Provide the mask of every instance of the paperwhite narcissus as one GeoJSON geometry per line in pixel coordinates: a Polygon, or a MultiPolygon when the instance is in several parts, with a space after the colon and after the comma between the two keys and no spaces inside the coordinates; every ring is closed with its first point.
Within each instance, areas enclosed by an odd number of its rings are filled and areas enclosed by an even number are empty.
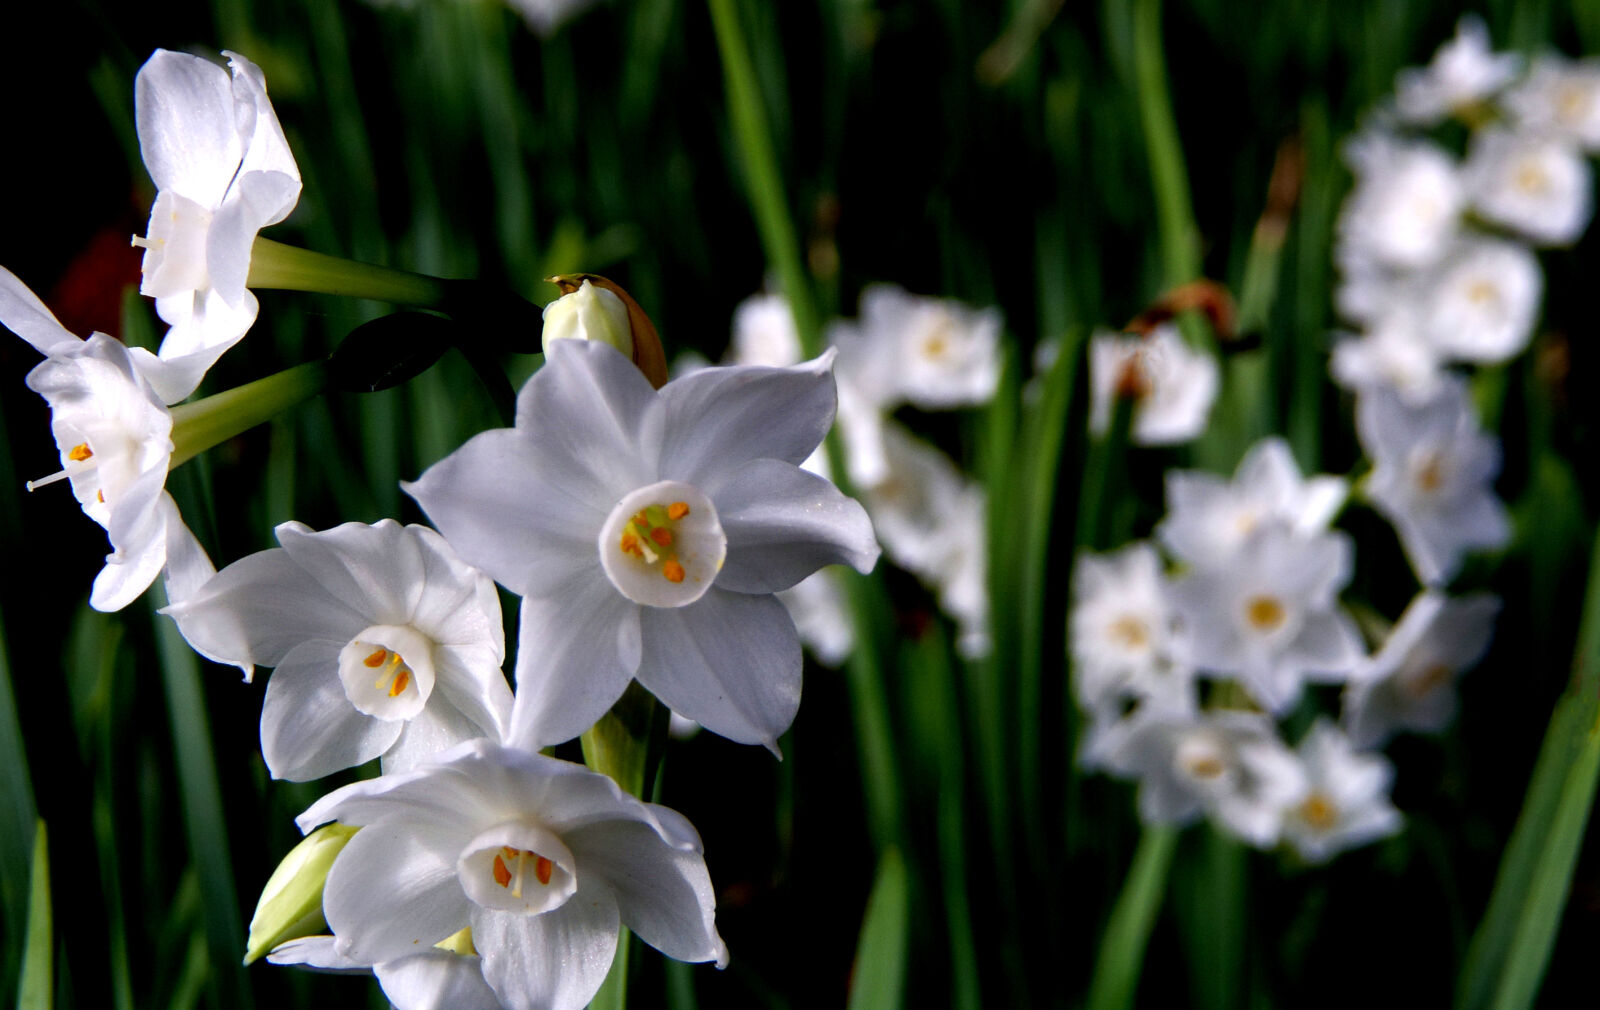
{"type": "Polygon", "coordinates": [[[1463,170],[1473,205],[1487,220],[1510,229],[1540,246],[1562,246],[1572,244],[1586,228],[1593,211],[1593,175],[1588,163],[1572,143],[1558,136],[1493,127],[1476,132],[1463,170]]]}
{"type": "Polygon", "coordinates": [[[774,746],[798,708],[802,657],[793,623],[775,595],[826,564],[845,563],[868,572],[879,554],[865,511],[826,481],[799,468],[833,422],[832,354],[792,368],[703,368],[655,390],[634,365],[607,344],[566,340],[547,349],[547,362],[519,393],[515,427],[480,433],[405,487],[461,555],[522,597],[511,742],[532,749],[574,738],[594,723],[636,678],[670,708],[735,741],[774,746]]]}
{"type": "Polygon", "coordinates": [[[1536,256],[1523,244],[1499,239],[1481,238],[1460,241],[1426,285],[1417,315],[1421,326],[1421,336],[1446,358],[1479,363],[1500,363],[1522,351],[1528,345],[1541,305],[1544,288],[1543,275],[1536,256]]]}
{"type": "Polygon", "coordinates": [[[47,356],[45,361],[28,374],[27,385],[46,399],[52,410],[51,426],[64,469],[51,477],[29,483],[30,489],[66,478],[85,513],[106,529],[113,550],[95,581],[89,602],[96,610],[117,611],[136,599],[164,569],[169,599],[182,599],[215,571],[164,487],[173,448],[171,414],[141,370],[139,362],[121,342],[98,332],[83,340],[67,331],[41,301],[10,272],[0,267],[0,321],[47,356]]]}
{"type": "Polygon", "coordinates": [[[462,562],[435,531],[385,520],[371,526],[352,522],[320,533],[292,521],[276,528],[280,547],[259,552],[226,567],[192,596],[165,609],[197,651],[251,671],[253,663],[275,667],[263,705],[260,734],[265,761],[275,777],[303,782],[383,756],[385,771],[405,770],[437,752],[477,736],[502,737],[511,710],[511,693],[499,668],[505,651],[498,599],[490,579],[462,562]]]}
{"type": "Polygon", "coordinates": [[[1341,209],[1337,224],[1338,258],[1343,266],[1365,264],[1365,268],[1394,270],[1427,267],[1441,258],[1458,231],[1466,198],[1458,167],[1450,154],[1427,141],[1404,140],[1381,129],[1373,129],[1354,138],[1345,148],[1345,157],[1355,176],[1355,185],[1341,209]]]}
{"type": "Polygon", "coordinates": [[[1093,710],[1135,694],[1165,693],[1163,686],[1189,682],[1187,669],[1174,653],[1176,631],[1173,613],[1167,599],[1161,561],[1150,542],[1138,542],[1106,555],[1083,554],[1078,558],[1073,574],[1070,637],[1075,693],[1084,708],[1093,710]]]}
{"type": "Polygon", "coordinates": [[[136,122],[144,160],[158,191],[145,237],[133,240],[145,249],[141,293],[155,299],[157,312],[170,326],[157,358],[141,351],[146,371],[163,402],[174,403],[194,391],[208,367],[247,332],[257,316],[258,302],[246,288],[253,243],[260,228],[282,221],[296,205],[301,187],[300,174],[268,98],[261,70],[247,59],[227,52],[232,74],[207,59],[158,49],[140,70],[135,83],[136,122]]]}
{"type": "Polygon", "coordinates": [[[1590,58],[1574,62],[1556,54],[1544,54],[1535,59],[1526,78],[1506,93],[1504,103],[1521,128],[1526,130],[1552,132],[1591,152],[1600,149],[1600,61],[1590,58]]]}
{"type": "Polygon", "coordinates": [[[386,962],[366,964],[339,954],[335,937],[327,935],[313,935],[288,941],[274,948],[266,959],[272,964],[301,967],[317,972],[374,975],[387,999],[396,1010],[503,1010],[505,1005],[483,977],[481,956],[433,946],[386,962]]]}
{"type": "Polygon", "coordinates": [[[1398,832],[1402,825],[1401,816],[1388,799],[1394,772],[1391,763],[1380,754],[1359,752],[1338,728],[1324,718],[1317,721],[1295,751],[1305,773],[1305,793],[1283,812],[1283,837],[1307,862],[1322,863],[1336,853],[1398,832]]]}
{"type": "Polygon", "coordinates": [[[680,813],[626,796],[611,779],[574,764],[481,740],[463,744],[410,772],[354,783],[321,799],[297,819],[302,831],[332,820],[362,828],[334,861],[324,892],[324,908],[339,956],[357,964],[380,965],[418,953],[469,926],[484,978],[504,1006],[523,1010],[576,1010],[590,1002],[609,970],[622,924],[665,955],[684,961],[727,963],[727,952],[714,924],[715,900],[697,832],[680,813]]]}
{"type": "Polygon", "coordinates": [[[1513,53],[1495,54],[1490,49],[1487,28],[1481,18],[1469,13],[1461,18],[1454,38],[1440,47],[1427,68],[1407,68],[1400,71],[1396,81],[1397,110],[1404,121],[1421,125],[1432,125],[1455,113],[1490,97],[1513,79],[1521,67],[1521,57],[1513,53]]]}
{"type": "Polygon", "coordinates": [[[1219,374],[1215,359],[1188,346],[1174,325],[1162,324],[1143,337],[1101,332],[1093,336],[1090,349],[1090,430],[1100,435],[1109,429],[1115,397],[1129,395],[1134,398],[1131,439],[1137,445],[1169,445],[1190,441],[1204,432],[1218,390],[1219,374]]]}

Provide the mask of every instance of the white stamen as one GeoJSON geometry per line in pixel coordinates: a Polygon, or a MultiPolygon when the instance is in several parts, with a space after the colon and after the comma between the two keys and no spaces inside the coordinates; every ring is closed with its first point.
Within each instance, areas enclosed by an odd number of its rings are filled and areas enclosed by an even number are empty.
{"type": "Polygon", "coordinates": [[[64,469],[42,479],[26,481],[25,486],[27,491],[32,492],[37,488],[58,482],[71,476],[72,472],[64,469]]]}

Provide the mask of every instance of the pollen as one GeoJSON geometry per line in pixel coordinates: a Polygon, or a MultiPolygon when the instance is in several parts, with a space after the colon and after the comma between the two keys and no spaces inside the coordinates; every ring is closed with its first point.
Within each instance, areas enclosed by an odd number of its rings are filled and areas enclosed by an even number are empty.
{"type": "Polygon", "coordinates": [[[688,504],[684,502],[675,502],[668,505],[666,510],[668,518],[675,521],[680,520],[685,517],[690,513],[690,508],[688,504]]]}
{"type": "Polygon", "coordinates": [[[410,673],[406,670],[401,670],[395,678],[394,682],[388,692],[390,697],[396,697],[404,692],[410,681],[410,673]]]}
{"type": "Polygon", "coordinates": [[[376,668],[382,665],[388,657],[387,649],[380,648],[365,658],[363,662],[367,666],[371,668],[376,668]]]}
{"type": "Polygon", "coordinates": [[[1207,780],[1215,779],[1222,775],[1225,770],[1225,765],[1220,759],[1214,756],[1207,755],[1193,759],[1188,764],[1188,771],[1197,778],[1207,780]]]}
{"type": "Polygon", "coordinates": [[[374,683],[375,687],[386,691],[388,697],[395,698],[404,693],[412,682],[412,671],[398,651],[379,648],[363,660],[364,665],[373,668],[384,668],[374,683]]]}
{"type": "Polygon", "coordinates": [[[68,453],[68,459],[74,462],[81,462],[92,457],[93,453],[87,443],[79,443],[71,448],[68,453]]]}
{"type": "Polygon", "coordinates": [[[1262,632],[1274,631],[1283,625],[1287,616],[1285,609],[1277,598],[1263,595],[1254,597],[1246,603],[1246,617],[1251,626],[1262,632]]]}
{"type": "Polygon", "coordinates": [[[681,564],[675,560],[669,560],[663,563],[661,571],[664,578],[673,583],[679,583],[683,582],[686,576],[685,570],[681,564]]]}
{"type": "Polygon", "coordinates": [[[552,878],[554,867],[553,861],[534,852],[503,845],[492,861],[492,873],[496,884],[511,891],[513,897],[521,898],[528,864],[532,860],[533,875],[540,885],[548,885],[552,878]]]}
{"type": "Polygon", "coordinates": [[[496,854],[493,860],[492,870],[495,882],[502,887],[508,887],[512,879],[512,875],[503,858],[502,854],[496,854]]]}
{"type": "Polygon", "coordinates": [[[650,530],[650,539],[660,546],[665,547],[670,546],[673,541],[673,536],[671,530],[661,527],[650,530]]]}
{"type": "Polygon", "coordinates": [[[1315,791],[1299,806],[1299,814],[1304,821],[1315,830],[1325,832],[1334,827],[1337,821],[1338,811],[1333,801],[1320,791],[1315,791]]]}
{"type": "Polygon", "coordinates": [[[679,501],[667,505],[651,504],[635,513],[623,528],[618,540],[618,548],[622,553],[633,556],[648,565],[657,566],[663,578],[672,583],[681,583],[686,577],[686,571],[678,557],[675,545],[677,538],[672,524],[686,517],[690,511],[689,504],[679,501]]]}
{"type": "Polygon", "coordinates": [[[535,867],[535,875],[541,885],[548,885],[552,875],[553,869],[553,862],[549,859],[542,856],[536,858],[535,867]]]}

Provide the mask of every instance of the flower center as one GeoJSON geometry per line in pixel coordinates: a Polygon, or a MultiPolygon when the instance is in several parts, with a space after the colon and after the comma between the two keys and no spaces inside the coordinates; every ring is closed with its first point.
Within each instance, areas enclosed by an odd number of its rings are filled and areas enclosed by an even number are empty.
{"type": "Polygon", "coordinates": [[[510,891],[513,897],[522,899],[525,880],[529,879],[527,872],[531,862],[532,872],[531,879],[537,881],[540,886],[548,886],[555,866],[551,860],[534,852],[509,846],[502,846],[499,853],[494,856],[492,863],[493,878],[496,884],[510,891]]]}
{"type": "Polygon", "coordinates": [[[1413,466],[1413,480],[1419,491],[1429,495],[1435,494],[1442,490],[1447,481],[1448,473],[1445,459],[1438,452],[1425,452],[1418,458],[1413,466]]]}
{"type": "Polygon", "coordinates": [[[1435,663],[1421,669],[1404,680],[1404,691],[1414,699],[1420,699],[1431,694],[1451,681],[1455,672],[1446,664],[1435,663]]]}
{"type": "Polygon", "coordinates": [[[1225,747],[1212,733],[1203,730],[1189,733],[1178,744],[1173,757],[1175,769],[1180,776],[1188,781],[1191,786],[1207,794],[1214,794],[1227,789],[1231,778],[1229,774],[1231,766],[1229,755],[1225,747]]]}
{"type": "Polygon", "coordinates": [[[1108,634],[1112,641],[1129,651],[1141,651],[1148,647],[1151,638],[1148,626],[1142,619],[1129,615],[1123,615],[1112,622],[1108,630],[1108,634]]]}
{"type": "Polygon", "coordinates": [[[1474,280],[1466,287],[1466,299],[1478,307],[1487,307],[1493,304],[1497,299],[1497,289],[1493,282],[1481,277],[1474,280]]]}
{"type": "Polygon", "coordinates": [[[1326,832],[1334,827],[1338,818],[1338,810],[1331,798],[1321,791],[1313,791],[1297,809],[1302,820],[1315,831],[1326,832]]]}
{"type": "Polygon", "coordinates": [[[1266,633],[1279,629],[1287,620],[1287,611],[1278,598],[1268,595],[1259,595],[1250,598],[1246,603],[1245,611],[1247,623],[1255,630],[1266,633]]]}
{"type": "Polygon", "coordinates": [[[680,607],[696,601],[710,588],[726,557],[726,539],[712,501],[693,486],[676,481],[663,481],[626,495],[613,509],[601,531],[598,544],[603,568],[615,588],[631,600],[650,607],[680,607]]]}
{"type": "Polygon", "coordinates": [[[562,906],[576,890],[576,865],[571,852],[557,835],[534,822],[508,822],[489,828],[469,843],[457,863],[459,879],[468,897],[482,907],[521,914],[538,914],[562,906]]]}
{"type": "Polygon", "coordinates": [[[133,236],[132,244],[143,249],[141,295],[159,298],[200,290],[211,286],[206,258],[207,242],[213,216],[212,212],[194,201],[168,191],[160,191],[153,206],[145,237],[133,236]]]}
{"type": "Polygon", "coordinates": [[[1516,188],[1530,196],[1537,196],[1544,195],[1549,188],[1549,182],[1548,175],[1538,163],[1530,161],[1525,161],[1519,165],[1513,176],[1513,183],[1516,188]]]}
{"type": "Polygon", "coordinates": [[[349,642],[340,653],[339,674],[348,699],[355,708],[365,714],[388,721],[409,719],[420,713],[432,691],[435,675],[432,663],[432,642],[408,626],[374,626],[366,629],[349,642]]]}

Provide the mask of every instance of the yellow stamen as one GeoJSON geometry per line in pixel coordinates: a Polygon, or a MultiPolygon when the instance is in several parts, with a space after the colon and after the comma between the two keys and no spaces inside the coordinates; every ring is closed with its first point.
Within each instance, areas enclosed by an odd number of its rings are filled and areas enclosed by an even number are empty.
{"type": "Polygon", "coordinates": [[[97,490],[97,499],[101,504],[105,503],[105,498],[102,490],[97,490]]]}
{"type": "Polygon", "coordinates": [[[667,505],[667,514],[669,519],[676,520],[680,520],[689,514],[690,509],[687,503],[683,502],[675,502],[667,505]]]}
{"type": "Polygon", "coordinates": [[[387,649],[379,648],[363,661],[365,665],[371,668],[377,668],[384,662],[387,657],[387,649]]]}
{"type": "Polygon", "coordinates": [[[535,869],[535,876],[542,885],[548,885],[552,875],[553,867],[552,861],[544,857],[540,856],[536,858],[535,869]]]}
{"type": "Polygon", "coordinates": [[[670,582],[675,583],[681,583],[686,578],[686,573],[682,565],[675,560],[668,560],[662,564],[662,575],[670,582]]]}
{"type": "Polygon", "coordinates": [[[410,678],[409,672],[405,670],[401,670],[396,678],[388,693],[391,698],[396,697],[403,692],[409,684],[410,678]]]}
{"type": "Polygon", "coordinates": [[[495,881],[500,887],[506,887],[510,884],[511,878],[511,873],[507,868],[501,854],[497,854],[494,858],[492,870],[495,881]]]}
{"type": "Polygon", "coordinates": [[[1299,812],[1304,821],[1316,831],[1327,831],[1335,825],[1338,811],[1333,802],[1321,792],[1313,792],[1300,807],[1299,812]]]}
{"type": "Polygon", "coordinates": [[[80,443],[71,448],[68,453],[68,459],[75,462],[81,462],[92,457],[93,453],[90,449],[87,443],[80,443]]]}
{"type": "Polygon", "coordinates": [[[665,528],[654,528],[650,533],[650,538],[657,544],[663,547],[671,546],[673,539],[671,531],[665,528]]]}
{"type": "Polygon", "coordinates": [[[1247,603],[1247,619],[1257,629],[1263,631],[1273,631],[1283,624],[1287,616],[1284,607],[1276,598],[1269,596],[1256,596],[1247,603]]]}

